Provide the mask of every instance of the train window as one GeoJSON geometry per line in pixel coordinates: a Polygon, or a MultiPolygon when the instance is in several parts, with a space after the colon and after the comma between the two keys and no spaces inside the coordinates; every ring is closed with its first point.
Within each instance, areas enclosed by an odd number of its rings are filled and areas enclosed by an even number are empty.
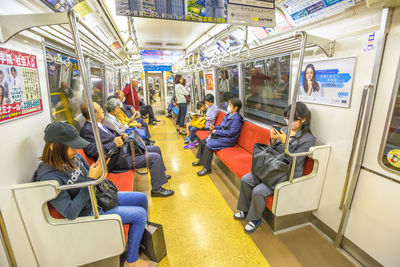
{"type": "MultiPolygon", "coordinates": [[[[46,47],[46,54],[49,86],[50,92],[50,99],[52,111],[52,120],[67,122],[79,128],[83,123],[85,119],[81,116],[80,107],[84,100],[83,91],[83,87],[80,75],[81,73],[76,59],[46,47]]],[[[102,101],[102,91],[101,68],[91,68],[91,83],[93,95],[93,100],[102,101]]]]}
{"type": "Polygon", "coordinates": [[[386,138],[386,144],[384,145],[383,152],[381,159],[383,164],[388,168],[395,171],[400,172],[400,85],[398,85],[397,92],[395,99],[394,109],[393,109],[388,131],[386,138]]]}
{"type": "Polygon", "coordinates": [[[280,56],[254,61],[247,62],[242,65],[244,77],[244,115],[247,117],[262,121],[284,123],[283,112],[288,105],[290,73],[291,67],[291,55],[283,55],[280,56]]]}
{"type": "Polygon", "coordinates": [[[217,83],[218,85],[217,89],[218,95],[218,99],[219,99],[218,103],[219,109],[226,110],[228,106],[228,101],[232,98],[236,97],[239,98],[239,69],[238,65],[232,65],[230,66],[222,67],[218,69],[218,76],[217,74],[218,79],[217,83]]]}
{"type": "Polygon", "coordinates": [[[99,103],[102,107],[103,105],[103,100],[102,71],[101,67],[93,66],[91,66],[90,71],[91,84],[92,96],[93,101],[99,103]]]}

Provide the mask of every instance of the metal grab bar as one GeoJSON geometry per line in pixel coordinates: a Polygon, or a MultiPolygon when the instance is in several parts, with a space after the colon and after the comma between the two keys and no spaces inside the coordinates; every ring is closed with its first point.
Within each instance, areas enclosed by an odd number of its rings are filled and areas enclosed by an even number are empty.
{"type": "Polygon", "coordinates": [[[93,213],[96,219],[99,218],[97,203],[94,186],[100,183],[106,179],[107,171],[107,166],[105,160],[102,144],[100,137],[95,113],[92,100],[90,88],[90,81],[88,75],[88,70],[85,63],[81,47],[77,25],[77,17],[75,11],[71,10],[68,14],[68,17],[71,29],[73,39],[78,61],[78,63],[81,67],[82,78],[83,82],[83,89],[86,100],[88,104],[89,114],[92,125],[93,130],[99,157],[100,163],[102,167],[102,173],[101,177],[94,181],[85,182],[81,183],[73,184],[62,185],[57,187],[58,190],[66,190],[76,188],[89,187],[89,192],[91,200],[92,205],[93,213]]]}
{"type": "Polygon", "coordinates": [[[299,90],[300,78],[301,74],[301,70],[303,63],[304,58],[304,54],[307,42],[307,33],[303,31],[295,32],[295,36],[301,36],[302,39],[300,52],[299,57],[298,69],[297,73],[295,86],[292,97],[292,100],[290,112],[288,124],[288,128],[286,137],[285,142],[285,153],[292,157],[294,162],[296,161],[295,157],[302,156],[307,156],[311,154],[309,151],[300,153],[292,153],[289,151],[289,147],[290,135],[292,129],[292,125],[296,108],[296,101],[298,96],[299,90]]]}

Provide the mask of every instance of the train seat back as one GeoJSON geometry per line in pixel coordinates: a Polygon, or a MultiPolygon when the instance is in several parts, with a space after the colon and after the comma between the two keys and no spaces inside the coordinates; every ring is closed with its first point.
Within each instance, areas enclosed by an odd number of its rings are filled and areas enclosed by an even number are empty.
{"type": "MultiPolygon", "coordinates": [[[[13,201],[18,211],[18,219],[22,222],[31,247],[34,253],[38,266],[78,266],[106,259],[115,258],[112,266],[118,266],[118,256],[123,253],[125,246],[125,242],[121,220],[118,215],[103,215],[96,219],[92,216],[84,217],[79,217],[75,220],[61,219],[55,219],[51,216],[47,205],[48,201],[57,197],[58,193],[57,187],[59,182],[53,181],[46,181],[16,185],[12,190],[13,201]]],[[[12,243],[19,241],[12,238],[12,243]]],[[[9,236],[12,237],[13,228],[9,236]]]]}

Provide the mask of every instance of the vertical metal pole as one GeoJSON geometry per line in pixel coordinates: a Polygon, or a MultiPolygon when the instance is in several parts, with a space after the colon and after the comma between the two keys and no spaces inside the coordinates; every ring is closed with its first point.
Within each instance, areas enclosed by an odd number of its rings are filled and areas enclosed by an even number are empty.
{"type": "Polygon", "coordinates": [[[103,102],[103,108],[108,97],[108,82],[106,70],[106,65],[104,64],[102,64],[102,95],[103,99],[102,104],[103,102]]]}
{"type": "MultiPolygon", "coordinates": [[[[104,155],[102,144],[99,133],[96,117],[96,113],[94,110],[91,91],[89,86],[90,80],[84,59],[79,36],[79,32],[77,26],[77,19],[76,14],[73,10],[68,13],[69,22],[71,29],[72,36],[74,41],[74,45],[77,57],[81,72],[81,76],[83,84],[85,99],[88,104],[89,113],[95,138],[98,153],[100,162],[102,167],[102,176],[98,179],[105,180],[107,173],[107,168],[104,155]]],[[[99,218],[98,208],[93,186],[89,186],[89,191],[92,205],[93,213],[96,219],[99,218]]]]}
{"type": "MultiPolygon", "coordinates": [[[[292,96],[292,100],[290,114],[289,116],[288,129],[285,142],[285,152],[289,155],[293,157],[294,155],[289,151],[289,147],[290,135],[292,128],[292,123],[293,121],[296,108],[296,101],[298,96],[299,90],[300,79],[302,66],[303,65],[304,55],[305,50],[307,41],[307,36],[306,32],[302,31],[297,33],[296,34],[296,35],[300,35],[302,38],[301,48],[299,56],[298,70],[297,72],[296,81],[292,96]]],[[[289,179],[293,179],[292,177],[289,179]]]]}

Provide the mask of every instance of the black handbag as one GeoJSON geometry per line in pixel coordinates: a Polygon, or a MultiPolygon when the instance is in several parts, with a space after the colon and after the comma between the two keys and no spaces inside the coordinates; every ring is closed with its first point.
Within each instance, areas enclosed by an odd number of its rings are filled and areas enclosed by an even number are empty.
{"type": "Polygon", "coordinates": [[[134,169],[136,169],[136,156],[145,155],[146,167],[147,171],[145,172],[140,172],[136,170],[137,173],[141,175],[147,175],[149,170],[149,157],[147,149],[145,143],[137,131],[133,130],[131,132],[126,140],[124,145],[127,144],[129,145],[132,161],[133,170],[134,169]]]}
{"type": "Polygon", "coordinates": [[[99,184],[95,186],[95,190],[97,202],[99,207],[104,211],[107,211],[112,209],[117,206],[118,202],[118,194],[117,196],[118,189],[114,183],[110,180],[106,178],[106,179],[99,184]]]}
{"type": "Polygon", "coordinates": [[[256,143],[253,149],[252,162],[251,173],[265,184],[273,190],[277,184],[288,180],[291,164],[292,160],[285,152],[281,153],[266,144],[256,143]]]}
{"type": "Polygon", "coordinates": [[[141,242],[140,248],[146,255],[151,260],[156,262],[160,262],[167,254],[166,246],[164,237],[163,228],[161,224],[151,223],[153,222],[148,222],[145,227],[145,228],[141,242]]]}

